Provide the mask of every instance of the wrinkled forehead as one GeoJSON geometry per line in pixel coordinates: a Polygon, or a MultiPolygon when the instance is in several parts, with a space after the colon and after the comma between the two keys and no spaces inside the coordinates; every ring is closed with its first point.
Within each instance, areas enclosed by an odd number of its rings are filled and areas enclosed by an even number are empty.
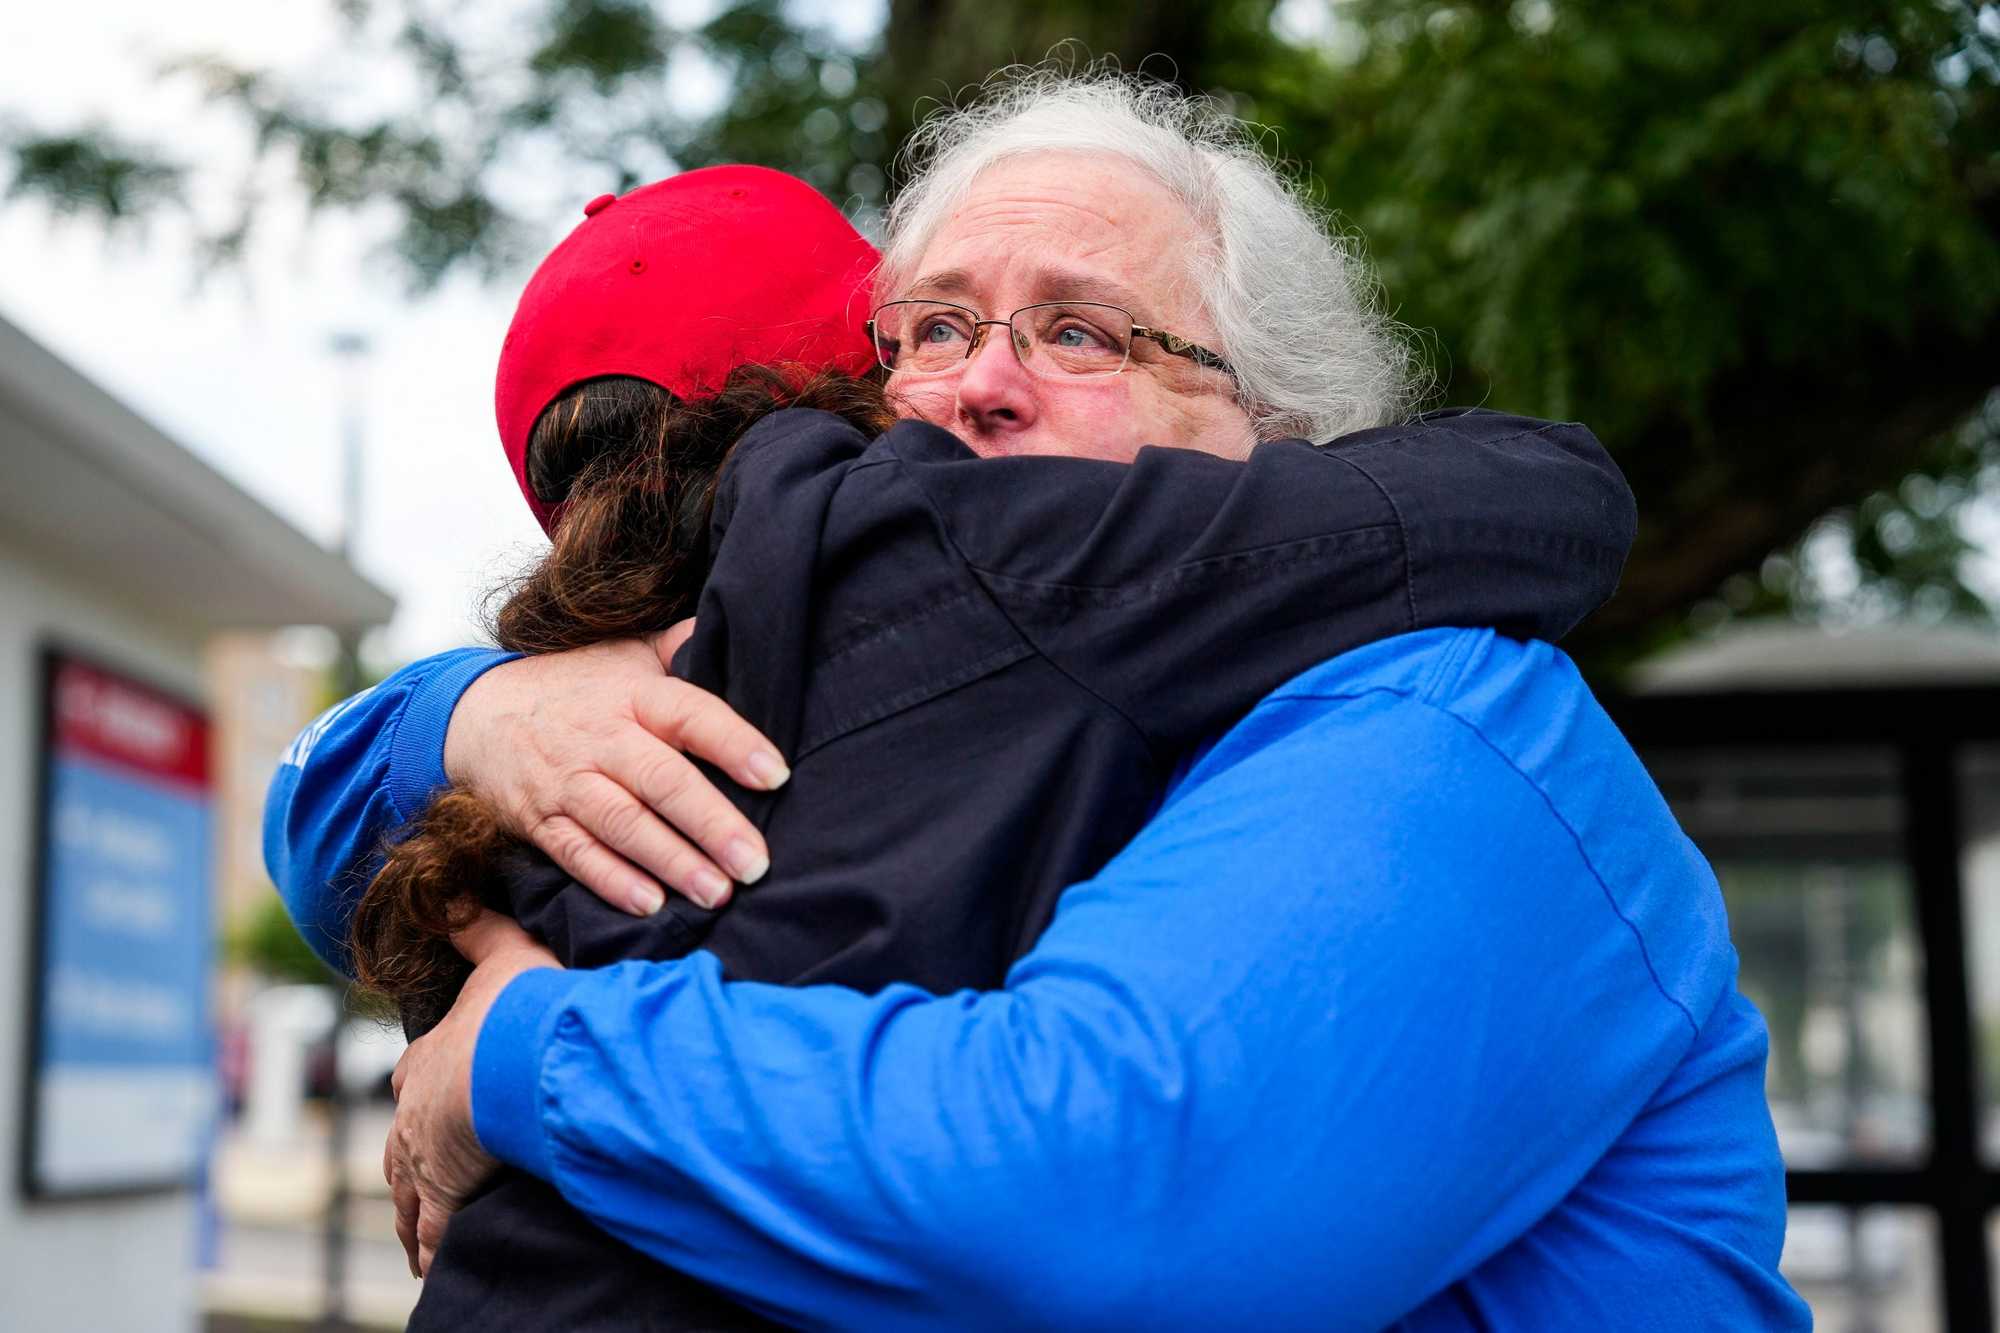
{"type": "Polygon", "coordinates": [[[1042,301],[1095,300],[1123,306],[1144,318],[1161,319],[1188,303],[1192,262],[1202,248],[1195,219],[1177,197],[1151,173],[1125,158],[1100,154],[1045,152],[1011,157],[982,170],[955,205],[945,211],[908,267],[884,278],[898,290],[881,290],[879,298],[924,297],[952,300],[984,309],[1042,301]]]}
{"type": "MultiPolygon", "coordinates": [[[[1068,264],[1037,259],[1024,265],[1019,263],[1004,265],[1006,290],[1012,295],[1026,302],[1094,301],[1131,308],[1150,303],[1140,287],[1126,285],[1113,266],[1072,267],[1068,264]]],[[[959,267],[926,268],[907,285],[906,296],[930,298],[978,306],[996,287],[994,267],[977,268],[959,267]]]]}

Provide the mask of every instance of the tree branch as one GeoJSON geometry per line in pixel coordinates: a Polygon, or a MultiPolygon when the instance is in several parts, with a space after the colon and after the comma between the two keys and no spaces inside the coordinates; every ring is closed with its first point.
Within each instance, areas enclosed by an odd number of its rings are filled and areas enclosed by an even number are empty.
{"type": "Polygon", "coordinates": [[[1895,343],[1879,337],[1861,348],[1830,349],[1826,359],[1804,366],[1737,373],[1719,385],[1708,406],[1712,433],[1695,459],[1688,431],[1665,425],[1631,442],[1612,442],[1638,499],[1642,528],[1618,596],[1588,624],[1578,646],[1586,654],[1676,616],[1737,572],[1752,569],[1828,511],[1895,484],[1918,467],[1944,433],[1965,420],[2000,382],[2000,319],[1973,334],[1933,328],[1895,343]]]}

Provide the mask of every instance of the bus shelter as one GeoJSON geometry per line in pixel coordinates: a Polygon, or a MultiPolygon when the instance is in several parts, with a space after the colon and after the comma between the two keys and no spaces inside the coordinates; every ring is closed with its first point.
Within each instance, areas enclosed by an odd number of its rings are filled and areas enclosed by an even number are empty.
{"type": "Polygon", "coordinates": [[[2000,633],[1953,627],[1831,633],[1800,625],[1754,626],[1671,654],[1639,672],[1632,694],[1607,701],[1690,835],[1713,864],[1728,902],[1743,991],[1762,1009],[1772,1034],[1767,1089],[1785,1156],[1792,1211],[1784,1267],[1824,1330],[1977,1333],[1993,1328],[2000,1207],[2000,633]]]}

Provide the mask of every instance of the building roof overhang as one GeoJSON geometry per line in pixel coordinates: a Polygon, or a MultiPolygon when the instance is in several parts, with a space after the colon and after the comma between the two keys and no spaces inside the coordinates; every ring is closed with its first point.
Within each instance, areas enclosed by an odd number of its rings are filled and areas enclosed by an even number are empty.
{"type": "Polygon", "coordinates": [[[1630,691],[1642,696],[1830,691],[1944,689],[2000,686],[2000,630],[1967,624],[1905,625],[1835,628],[1772,619],[1733,626],[1713,636],[1685,642],[1633,668],[1630,691]]]}
{"type": "Polygon", "coordinates": [[[114,588],[127,600],[161,608],[204,631],[308,624],[355,630],[382,623],[394,612],[394,597],[328,551],[4,319],[0,319],[0,543],[48,561],[71,575],[114,588]]]}

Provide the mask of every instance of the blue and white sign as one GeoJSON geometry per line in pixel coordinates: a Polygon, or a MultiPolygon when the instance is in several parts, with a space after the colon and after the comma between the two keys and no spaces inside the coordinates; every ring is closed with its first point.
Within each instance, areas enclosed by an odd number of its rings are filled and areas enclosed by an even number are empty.
{"type": "Polygon", "coordinates": [[[48,712],[40,854],[40,907],[26,1185],[32,1194],[49,1195],[172,1187],[192,1182],[218,1097],[210,1016],[212,844],[207,718],[199,711],[149,687],[74,658],[51,654],[47,660],[48,712]]]}

